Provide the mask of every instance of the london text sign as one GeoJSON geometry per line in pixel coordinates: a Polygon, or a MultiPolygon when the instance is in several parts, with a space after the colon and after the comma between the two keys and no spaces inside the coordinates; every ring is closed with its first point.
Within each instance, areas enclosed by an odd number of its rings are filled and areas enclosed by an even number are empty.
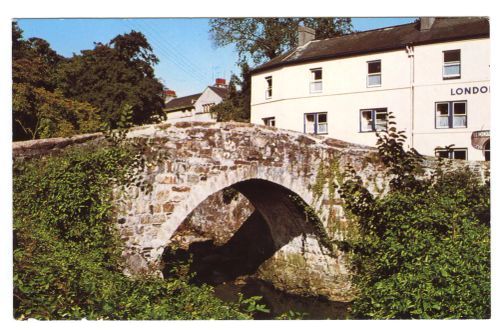
{"type": "Polygon", "coordinates": [[[489,86],[473,86],[471,87],[462,87],[454,88],[450,89],[452,97],[454,95],[474,94],[483,94],[489,92],[489,86]]]}

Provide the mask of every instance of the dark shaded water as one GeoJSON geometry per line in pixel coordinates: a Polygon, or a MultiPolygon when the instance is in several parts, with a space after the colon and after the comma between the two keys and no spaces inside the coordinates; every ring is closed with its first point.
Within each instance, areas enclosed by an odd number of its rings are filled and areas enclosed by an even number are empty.
{"type": "Polygon", "coordinates": [[[192,283],[199,284],[205,283],[214,286],[216,296],[224,301],[233,302],[238,301],[238,292],[246,297],[257,296],[263,297],[259,303],[264,304],[272,312],[255,314],[255,319],[272,319],[281,314],[290,311],[304,313],[303,319],[345,319],[349,303],[336,302],[330,301],[325,298],[311,297],[302,297],[286,293],[275,288],[271,284],[252,277],[261,264],[272,256],[277,250],[266,222],[260,213],[255,211],[243,224],[226,244],[219,246],[215,245],[211,240],[195,242],[189,245],[187,250],[166,248],[163,258],[165,264],[164,275],[168,276],[177,265],[189,262],[189,272],[196,275],[192,278],[192,283]]]}
{"type": "Polygon", "coordinates": [[[349,303],[335,302],[316,297],[303,297],[289,294],[278,290],[270,284],[258,279],[251,278],[247,278],[243,283],[228,282],[215,286],[215,295],[219,298],[225,301],[233,302],[238,300],[238,293],[242,293],[245,297],[258,296],[263,297],[259,304],[265,304],[267,308],[272,311],[269,313],[259,313],[255,315],[255,319],[272,319],[281,314],[291,310],[295,312],[308,313],[303,316],[303,319],[346,319],[346,316],[349,303]]]}

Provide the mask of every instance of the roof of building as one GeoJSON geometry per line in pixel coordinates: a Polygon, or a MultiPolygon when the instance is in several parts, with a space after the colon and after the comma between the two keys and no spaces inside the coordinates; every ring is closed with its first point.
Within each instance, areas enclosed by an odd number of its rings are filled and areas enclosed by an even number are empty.
{"type": "Polygon", "coordinates": [[[201,93],[191,95],[177,98],[171,100],[165,104],[165,107],[164,111],[168,112],[183,109],[190,108],[194,106],[194,102],[203,94],[201,93]]]}
{"type": "MultiPolygon", "coordinates": [[[[199,93],[187,96],[176,98],[171,100],[166,103],[164,111],[169,112],[185,109],[193,108],[195,103],[203,93],[199,93]]],[[[228,89],[227,88],[212,86],[207,86],[214,92],[223,99],[227,97],[228,93],[228,89]]]]}
{"type": "Polygon", "coordinates": [[[228,94],[228,88],[226,87],[208,86],[208,88],[209,88],[222,98],[226,98],[228,94]]]}
{"type": "Polygon", "coordinates": [[[260,72],[282,66],[296,64],[304,62],[335,58],[402,49],[410,44],[418,45],[466,39],[489,37],[489,19],[482,17],[470,17],[448,18],[441,17],[436,19],[431,28],[425,31],[420,31],[420,24],[419,20],[413,23],[353,33],[347,35],[321,40],[315,40],[307,43],[275,58],[264,64],[253,69],[252,73],[260,72]]]}

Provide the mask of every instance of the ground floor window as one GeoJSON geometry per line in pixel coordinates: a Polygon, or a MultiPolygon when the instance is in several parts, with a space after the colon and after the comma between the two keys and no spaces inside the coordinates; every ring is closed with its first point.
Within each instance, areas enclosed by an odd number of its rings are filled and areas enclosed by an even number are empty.
{"type": "Polygon", "coordinates": [[[269,126],[275,127],[276,126],[275,117],[270,117],[268,118],[264,118],[262,119],[264,123],[264,125],[269,126]]]}
{"type": "Polygon", "coordinates": [[[379,131],[383,130],[387,128],[387,108],[379,108],[375,109],[366,109],[360,110],[360,132],[368,132],[379,131]]]}
{"type": "Polygon", "coordinates": [[[467,148],[452,148],[448,149],[436,149],[435,151],[436,157],[446,158],[453,159],[467,160],[467,148]]]}
{"type": "Polygon", "coordinates": [[[308,113],[304,115],[304,133],[319,134],[328,134],[327,115],[326,111],[321,113],[308,113]]]}
{"type": "Polygon", "coordinates": [[[467,128],[467,101],[458,101],[456,102],[437,102],[435,105],[435,128],[467,128]]]}

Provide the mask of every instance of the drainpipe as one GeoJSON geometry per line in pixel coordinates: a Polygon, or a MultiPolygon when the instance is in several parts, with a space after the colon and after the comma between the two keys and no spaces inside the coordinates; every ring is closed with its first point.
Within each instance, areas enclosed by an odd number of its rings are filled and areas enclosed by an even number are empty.
{"type": "Polygon", "coordinates": [[[414,100],[415,94],[414,96],[415,86],[414,84],[415,80],[415,74],[414,53],[414,49],[413,45],[407,43],[406,47],[406,51],[408,56],[410,60],[410,78],[411,94],[410,92],[411,98],[411,112],[410,114],[411,118],[410,141],[410,148],[414,148],[414,133],[415,117],[414,113],[415,99],[414,100]]]}

